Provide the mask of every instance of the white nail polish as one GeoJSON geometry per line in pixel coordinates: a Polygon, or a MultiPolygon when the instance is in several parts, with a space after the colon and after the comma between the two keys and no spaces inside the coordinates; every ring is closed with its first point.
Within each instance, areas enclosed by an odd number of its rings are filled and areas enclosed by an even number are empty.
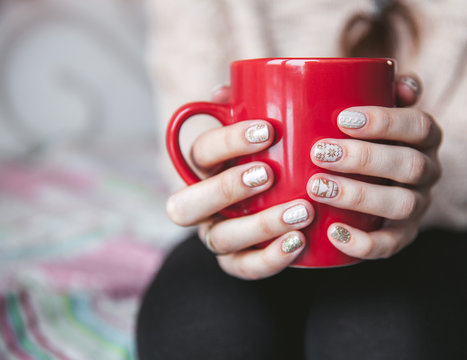
{"type": "Polygon", "coordinates": [[[399,80],[408,86],[417,94],[419,93],[420,89],[418,83],[413,78],[403,76],[405,77],[401,77],[399,80]]]}
{"type": "Polygon", "coordinates": [[[343,111],[339,114],[338,119],[338,124],[343,127],[348,128],[360,128],[362,127],[366,124],[367,120],[365,114],[361,113],[362,112],[348,111],[343,111]]]}
{"type": "Polygon", "coordinates": [[[246,139],[251,143],[259,143],[267,141],[269,138],[269,132],[268,127],[264,124],[257,124],[250,127],[246,130],[245,135],[246,139]]]}
{"type": "Polygon", "coordinates": [[[311,190],[313,194],[321,197],[330,198],[336,197],[339,191],[339,188],[337,183],[331,180],[323,178],[318,178],[313,181],[312,188],[311,190]]]}
{"type": "Polygon", "coordinates": [[[267,182],[268,178],[268,176],[266,170],[263,166],[256,166],[252,168],[251,168],[243,173],[242,178],[243,183],[247,186],[250,187],[255,187],[263,184],[267,182]]]}
{"type": "Polygon", "coordinates": [[[330,144],[322,142],[318,142],[320,143],[317,143],[314,149],[314,156],[317,160],[327,162],[334,162],[338,160],[342,157],[343,151],[341,147],[339,145],[335,144],[330,144]]]}
{"type": "Polygon", "coordinates": [[[282,216],[282,220],[287,224],[294,224],[302,222],[308,219],[308,213],[306,207],[303,205],[295,205],[284,212],[282,216]]]}

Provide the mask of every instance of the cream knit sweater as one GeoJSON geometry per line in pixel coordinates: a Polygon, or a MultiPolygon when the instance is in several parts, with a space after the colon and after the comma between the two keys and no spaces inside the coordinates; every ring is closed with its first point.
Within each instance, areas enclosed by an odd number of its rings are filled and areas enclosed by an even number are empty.
{"type": "MultiPolygon", "coordinates": [[[[372,11],[373,1],[319,0],[148,0],[148,12],[152,20],[149,41],[148,64],[154,80],[158,115],[157,123],[162,147],[165,127],[172,112],[184,102],[209,99],[210,91],[215,85],[228,82],[228,67],[232,60],[245,58],[286,56],[291,57],[322,57],[338,55],[338,37],[348,18],[357,11],[372,11]]],[[[463,0],[408,0],[421,26],[422,34],[421,50],[414,56],[409,56],[408,45],[402,42],[402,53],[398,59],[400,73],[414,72],[423,80],[424,92],[418,107],[432,114],[443,128],[444,138],[440,151],[440,157],[443,169],[442,179],[433,189],[433,203],[424,219],[424,225],[467,229],[467,74],[467,63],[462,61],[467,55],[467,2],[463,0]],[[462,77],[455,87],[450,86],[457,70],[462,77]]],[[[177,177],[172,170],[167,170],[170,178],[177,177]]],[[[172,169],[166,157],[164,165],[168,169],[172,169]]],[[[191,141],[189,134],[183,142],[191,141]]],[[[197,128],[204,127],[198,121],[197,128]]],[[[187,133],[194,133],[193,128],[187,133]]]]}

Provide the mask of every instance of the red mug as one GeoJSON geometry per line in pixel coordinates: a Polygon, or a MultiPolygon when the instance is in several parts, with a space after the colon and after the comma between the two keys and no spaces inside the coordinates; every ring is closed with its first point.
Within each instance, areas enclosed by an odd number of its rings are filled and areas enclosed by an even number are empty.
{"type": "MultiPolygon", "coordinates": [[[[297,199],[309,199],[305,188],[309,179],[315,173],[332,173],[313,164],[310,158],[310,151],[314,143],[323,138],[350,138],[339,130],[337,123],[338,114],[345,109],[354,106],[376,106],[393,107],[395,103],[395,63],[393,59],[379,58],[269,58],[236,61],[231,64],[231,96],[229,104],[219,104],[207,102],[197,102],[184,105],[174,113],[167,130],[167,145],[169,154],[179,174],[188,185],[201,181],[183,158],[179,143],[179,135],[182,124],[191,116],[202,114],[213,116],[224,126],[246,120],[261,119],[270,122],[276,131],[273,144],[262,152],[238,158],[231,165],[260,161],[272,166],[275,176],[275,184],[267,191],[233,205],[221,212],[225,217],[237,217],[255,213],[273,206],[297,199]]],[[[292,265],[298,267],[329,267],[349,265],[362,261],[338,251],[327,238],[327,229],[333,222],[340,222],[365,231],[373,231],[381,226],[382,219],[375,216],[337,208],[311,201],[315,210],[315,218],[309,226],[301,230],[308,239],[307,246],[292,265]]],[[[370,182],[381,182],[380,179],[357,175],[338,174],[370,182]]]]}

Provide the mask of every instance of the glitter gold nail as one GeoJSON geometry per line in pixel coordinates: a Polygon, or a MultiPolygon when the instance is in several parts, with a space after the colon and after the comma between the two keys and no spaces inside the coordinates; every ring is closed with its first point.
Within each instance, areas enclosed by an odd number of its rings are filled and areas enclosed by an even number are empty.
{"type": "Polygon", "coordinates": [[[286,239],[282,242],[281,248],[284,253],[290,253],[296,250],[301,247],[303,243],[298,235],[294,233],[288,235],[286,239]]]}
{"type": "Polygon", "coordinates": [[[313,182],[311,190],[313,194],[321,197],[330,198],[336,197],[339,191],[339,188],[337,183],[331,180],[324,178],[318,178],[313,181],[313,182]]]}
{"type": "Polygon", "coordinates": [[[242,176],[242,181],[246,186],[251,187],[255,187],[263,184],[267,182],[268,178],[268,176],[266,170],[263,166],[255,166],[244,172],[242,176]]]}
{"type": "Polygon", "coordinates": [[[349,231],[343,227],[339,226],[335,226],[333,230],[331,232],[331,236],[336,240],[342,243],[347,243],[350,241],[351,235],[349,231]]]}

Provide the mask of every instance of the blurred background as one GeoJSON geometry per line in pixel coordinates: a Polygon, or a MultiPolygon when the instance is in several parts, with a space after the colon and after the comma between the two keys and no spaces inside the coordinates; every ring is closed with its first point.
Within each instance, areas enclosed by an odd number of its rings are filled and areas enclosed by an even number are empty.
{"type": "Polygon", "coordinates": [[[165,188],[157,171],[153,99],[144,61],[146,22],[143,0],[110,0],[88,1],[64,0],[0,0],[0,359],[136,359],[133,330],[138,303],[142,292],[179,232],[166,218],[164,207],[165,188]]]}

